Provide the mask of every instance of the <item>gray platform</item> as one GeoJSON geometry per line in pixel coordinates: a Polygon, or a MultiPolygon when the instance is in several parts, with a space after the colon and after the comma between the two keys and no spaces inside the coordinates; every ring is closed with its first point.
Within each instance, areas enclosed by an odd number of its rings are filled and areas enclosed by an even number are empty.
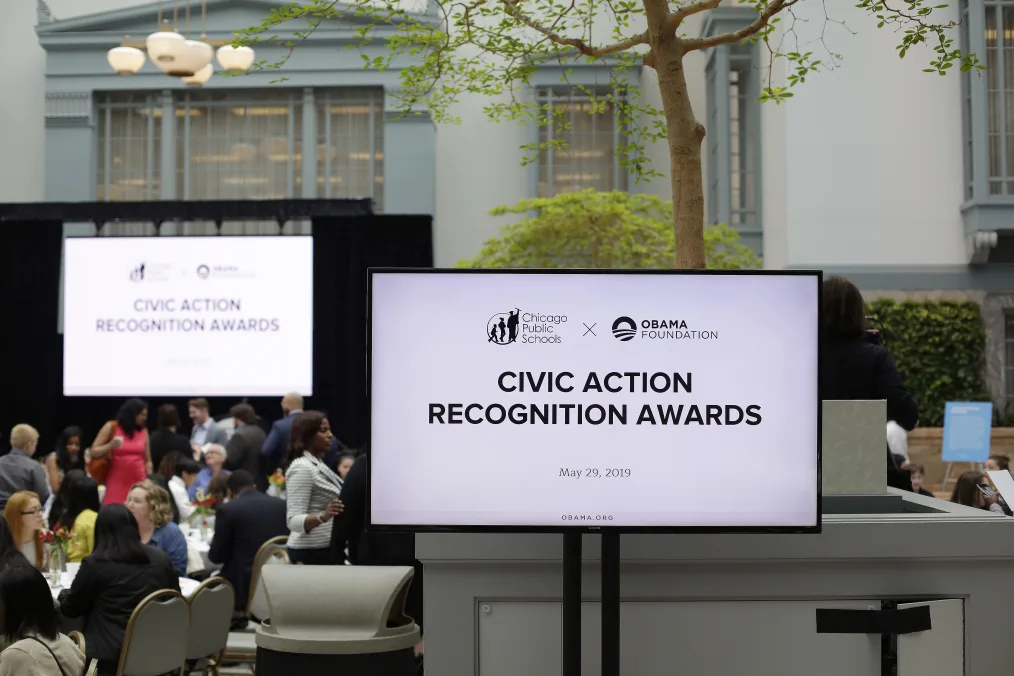
{"type": "MultiPolygon", "coordinates": [[[[1014,565],[1014,519],[893,490],[890,497],[827,501],[824,506],[849,514],[825,514],[822,535],[740,535],[624,536],[622,540],[622,664],[624,676],[696,676],[703,674],[766,676],[880,676],[880,636],[815,634],[814,612],[818,608],[870,608],[885,600],[953,599],[933,606],[934,630],[899,639],[900,676],[994,676],[1014,665],[1014,643],[1008,640],[1014,588],[1009,581],[1014,565]],[[888,513],[863,514],[872,504],[888,513]]],[[[560,672],[561,537],[556,535],[450,535],[418,535],[417,554],[425,566],[426,671],[443,676],[557,676],[560,672]]],[[[598,633],[599,537],[586,535],[583,587],[585,591],[584,675],[600,674],[598,633]]]]}

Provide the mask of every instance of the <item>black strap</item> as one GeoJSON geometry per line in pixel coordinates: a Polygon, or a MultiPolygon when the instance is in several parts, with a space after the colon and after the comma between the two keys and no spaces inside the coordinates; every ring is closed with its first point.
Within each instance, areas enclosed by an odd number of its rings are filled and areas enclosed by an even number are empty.
{"type": "Polygon", "coordinates": [[[929,606],[916,606],[911,608],[901,609],[873,610],[843,609],[816,609],[816,633],[825,634],[878,634],[901,635],[931,630],[931,616],[929,606]]]}
{"type": "Polygon", "coordinates": [[[63,676],[68,676],[61,663],[52,650],[46,643],[36,637],[32,636],[28,636],[27,639],[35,641],[43,646],[50,654],[56,663],[62,675],[63,676]]]}

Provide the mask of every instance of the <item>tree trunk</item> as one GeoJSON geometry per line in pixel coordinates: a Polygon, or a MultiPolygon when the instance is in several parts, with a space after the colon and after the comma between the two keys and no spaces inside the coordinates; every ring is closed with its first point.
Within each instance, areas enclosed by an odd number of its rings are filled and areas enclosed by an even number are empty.
{"type": "Polygon", "coordinates": [[[706,129],[695,118],[689,97],[682,59],[684,55],[681,43],[676,38],[653,41],[651,59],[658,76],[660,92],[667,125],[671,167],[672,197],[674,212],[675,266],[679,269],[706,269],[706,258],[704,242],[704,203],[701,148],[706,129]]]}

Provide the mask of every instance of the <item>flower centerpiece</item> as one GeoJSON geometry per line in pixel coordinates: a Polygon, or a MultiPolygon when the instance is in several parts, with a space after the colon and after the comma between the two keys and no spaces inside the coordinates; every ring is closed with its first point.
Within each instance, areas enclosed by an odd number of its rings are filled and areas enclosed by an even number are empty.
{"type": "Polygon", "coordinates": [[[268,477],[268,481],[272,490],[269,494],[273,492],[276,497],[284,498],[285,496],[286,484],[285,475],[280,468],[268,477]]]}
{"type": "Polygon", "coordinates": [[[59,587],[61,574],[67,559],[67,553],[73,538],[71,531],[63,526],[57,526],[54,530],[44,530],[40,535],[40,539],[49,548],[49,564],[51,575],[51,583],[53,587],[59,587]]]}
{"type": "Polygon", "coordinates": [[[208,517],[213,516],[215,512],[216,498],[212,495],[205,495],[202,489],[198,489],[195,500],[193,502],[194,510],[189,519],[191,525],[197,520],[199,520],[201,539],[207,541],[208,523],[208,517]]]}

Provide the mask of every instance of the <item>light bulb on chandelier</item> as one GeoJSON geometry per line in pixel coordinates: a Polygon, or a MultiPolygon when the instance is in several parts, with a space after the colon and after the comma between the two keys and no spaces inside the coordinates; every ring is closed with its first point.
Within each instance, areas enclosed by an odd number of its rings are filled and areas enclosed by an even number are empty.
{"type": "Polygon", "coordinates": [[[218,48],[216,55],[219,63],[223,69],[233,72],[246,72],[252,65],[255,58],[255,53],[252,48],[245,46],[236,47],[230,44],[218,48]]]}
{"type": "Polygon", "coordinates": [[[185,76],[181,78],[184,83],[191,86],[200,86],[204,84],[212,77],[214,70],[213,65],[209,63],[191,76],[185,76]]]}
{"type": "Polygon", "coordinates": [[[185,38],[170,27],[168,20],[162,20],[160,30],[148,36],[145,44],[149,58],[162,70],[166,70],[163,64],[168,65],[174,62],[185,49],[185,38]]]}
{"type": "Polygon", "coordinates": [[[137,48],[126,46],[112,48],[107,54],[107,59],[110,65],[118,74],[125,75],[129,75],[136,74],[142,67],[146,59],[144,52],[137,48]]]}

